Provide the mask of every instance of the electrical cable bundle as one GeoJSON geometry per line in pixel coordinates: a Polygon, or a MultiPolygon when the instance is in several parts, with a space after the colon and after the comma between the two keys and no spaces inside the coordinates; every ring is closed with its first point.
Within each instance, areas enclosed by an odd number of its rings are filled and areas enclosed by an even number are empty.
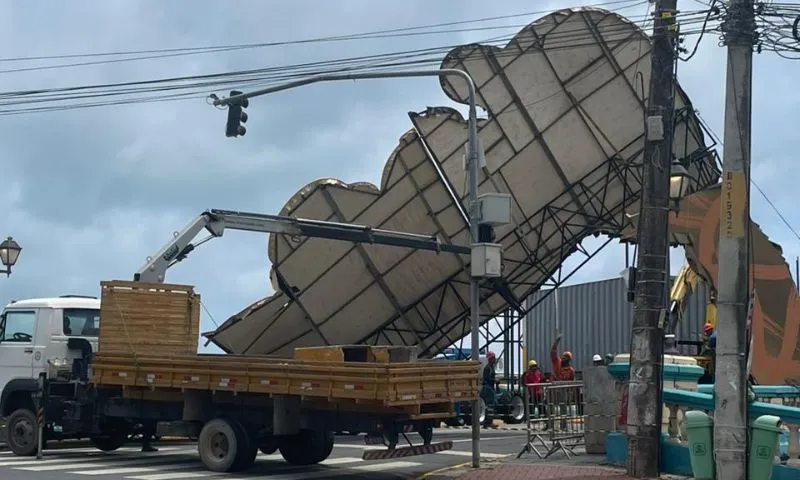
{"type": "MultiPolygon", "coordinates": [[[[421,69],[427,67],[438,68],[445,54],[459,46],[450,44],[420,49],[389,52],[237,71],[115,83],[25,90],[0,93],[0,115],[11,115],[102,106],[206,98],[210,90],[247,89],[263,88],[294,80],[326,74],[368,71],[421,69]]],[[[293,45],[446,34],[496,30],[512,30],[513,32],[480,41],[482,45],[503,46],[528,24],[502,25],[486,23],[523,17],[532,18],[551,11],[539,11],[477,19],[338,36],[332,36],[300,40],[249,44],[95,53],[32,57],[0,58],[0,64],[71,59],[80,61],[4,69],[0,69],[0,73],[9,74],[39,70],[74,68],[112,63],[127,62],[293,45]]],[[[583,27],[574,29],[561,29],[546,35],[543,48],[547,50],[571,49],[596,45],[597,39],[583,27]]],[[[680,12],[679,17],[682,37],[702,34],[707,28],[709,14],[707,10],[680,12]]],[[[640,0],[617,0],[595,5],[600,6],[616,5],[616,11],[642,6],[649,2],[640,0]]],[[[601,29],[605,36],[628,31],[629,25],[601,29]]],[[[496,56],[517,56],[517,52],[497,51],[496,56]]],[[[626,17],[632,22],[648,19],[645,15],[626,17]]]]}
{"type": "Polygon", "coordinates": [[[767,51],[774,52],[784,58],[791,59],[800,59],[800,5],[796,4],[776,2],[766,2],[758,4],[756,11],[759,29],[759,51],[767,51]]]}

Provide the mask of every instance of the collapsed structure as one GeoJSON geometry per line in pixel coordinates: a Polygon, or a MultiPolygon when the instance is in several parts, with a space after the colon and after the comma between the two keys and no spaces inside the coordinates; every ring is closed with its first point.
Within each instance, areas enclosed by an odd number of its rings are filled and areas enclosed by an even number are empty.
{"type": "MultiPolygon", "coordinates": [[[[479,188],[512,194],[513,224],[497,230],[497,239],[504,247],[504,280],[485,282],[481,289],[483,323],[509,307],[521,310],[525,299],[547,282],[587,236],[602,234],[625,241],[635,241],[644,130],[644,109],[650,73],[650,37],[635,24],[610,11],[588,7],[556,11],[526,26],[503,48],[472,44],[455,48],[443,59],[442,68],[462,68],[475,79],[478,99],[488,118],[479,122],[479,133],[485,157],[479,188]]],[[[336,343],[418,345],[421,356],[433,356],[468,333],[468,258],[459,255],[270,235],[268,248],[273,288],[278,292],[243,309],[205,337],[227,352],[289,355],[294,347],[336,343]]],[[[466,140],[465,122],[458,112],[445,106],[409,114],[412,124],[386,163],[380,187],[365,183],[348,184],[331,178],[309,183],[288,201],[280,213],[304,218],[347,221],[440,237],[444,243],[466,244],[469,228],[464,208],[466,174],[463,163],[466,140]]],[[[684,245],[692,269],[711,285],[716,285],[720,171],[715,146],[682,88],[676,91],[674,155],[688,170],[693,182],[678,214],[671,215],[672,243],[684,245]]],[[[754,225],[753,375],[763,383],[800,382],[800,356],[797,291],[780,249],[754,225]]],[[[466,103],[466,87],[460,79],[442,79],[442,90],[455,102],[466,103]]]]}
{"type": "MultiPolygon", "coordinates": [[[[478,126],[485,159],[478,188],[512,195],[512,225],[497,228],[497,242],[503,245],[503,281],[487,281],[481,286],[482,318],[487,320],[510,306],[522,310],[524,299],[547,282],[586,236],[604,234],[615,238],[631,227],[638,209],[644,129],[644,108],[650,71],[648,35],[635,24],[610,11],[592,8],[559,10],[526,26],[503,48],[473,44],[453,49],[442,62],[442,68],[463,68],[476,82],[478,102],[488,115],[478,126]]],[[[418,345],[421,356],[432,356],[468,334],[468,258],[459,254],[436,253],[391,247],[270,235],[268,249],[273,287],[277,293],[243,309],[205,337],[227,352],[289,356],[295,347],[331,344],[373,344],[418,345]]],[[[468,223],[463,205],[466,195],[463,156],[466,140],[465,122],[458,110],[433,106],[420,113],[409,113],[412,125],[386,163],[379,188],[366,183],[349,184],[333,179],[321,179],[305,186],[287,202],[279,214],[311,219],[340,221],[436,236],[445,243],[468,244],[468,223]]],[[[719,182],[717,158],[687,95],[679,88],[675,100],[676,118],[674,152],[692,176],[691,191],[701,190],[719,182]]],[[[466,85],[458,78],[441,79],[442,90],[455,102],[466,103],[466,85]]]]}

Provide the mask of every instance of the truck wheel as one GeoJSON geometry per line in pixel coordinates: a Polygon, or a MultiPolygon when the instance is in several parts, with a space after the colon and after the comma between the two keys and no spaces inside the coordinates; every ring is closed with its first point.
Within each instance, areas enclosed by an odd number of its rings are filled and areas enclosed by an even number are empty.
{"type": "Polygon", "coordinates": [[[286,461],[290,464],[304,466],[316,464],[328,458],[332,451],[334,443],[334,436],[332,432],[324,432],[312,430],[301,430],[298,434],[289,436],[282,438],[279,448],[281,454],[286,461]]]}
{"type": "Polygon", "coordinates": [[[9,416],[6,424],[7,438],[7,443],[10,449],[15,455],[22,456],[30,456],[36,454],[38,447],[38,426],[35,414],[31,411],[25,408],[21,408],[16,410],[9,416]]]}
{"type": "Polygon", "coordinates": [[[277,440],[272,436],[267,437],[269,438],[264,439],[261,443],[258,448],[263,454],[268,455],[274,454],[278,450],[278,445],[277,440]]]}
{"type": "Polygon", "coordinates": [[[254,461],[255,453],[251,447],[246,430],[234,420],[226,418],[216,418],[203,425],[198,441],[198,452],[202,462],[209,470],[217,472],[230,472],[247,467],[251,454],[254,461]]]}
{"type": "Polygon", "coordinates": [[[128,432],[120,431],[118,432],[113,432],[106,435],[99,436],[90,438],[90,441],[94,447],[102,451],[108,452],[117,450],[125,444],[128,438],[128,432]]]}
{"type": "Polygon", "coordinates": [[[238,471],[243,470],[251,467],[255,462],[259,450],[258,448],[257,437],[255,434],[251,435],[250,431],[239,422],[235,420],[231,420],[233,426],[238,439],[240,436],[240,448],[238,453],[232,471],[238,471]]]}
{"type": "Polygon", "coordinates": [[[510,423],[515,424],[519,424],[525,420],[525,406],[523,397],[519,395],[512,395],[510,401],[509,414],[507,418],[510,423]]]}

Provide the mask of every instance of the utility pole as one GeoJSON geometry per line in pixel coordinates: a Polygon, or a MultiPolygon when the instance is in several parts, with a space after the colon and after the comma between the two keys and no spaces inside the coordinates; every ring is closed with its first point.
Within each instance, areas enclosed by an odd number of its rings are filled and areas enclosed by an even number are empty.
{"type": "Polygon", "coordinates": [[[726,380],[715,383],[714,446],[717,478],[728,480],[746,480],[747,457],[746,346],[746,328],[749,298],[750,244],[749,186],[751,155],[751,120],[752,54],[756,33],[753,0],[729,0],[723,30],[727,51],[727,69],[724,130],[723,163],[718,259],[717,340],[715,366],[715,378],[726,380]]]}
{"type": "Polygon", "coordinates": [[[669,273],[667,266],[670,175],[672,163],[674,103],[674,74],[676,54],[676,30],[675,17],[677,0],[657,0],[655,4],[650,83],[645,131],[646,135],[643,157],[642,184],[642,199],[638,233],[639,250],[635,289],[635,309],[631,338],[630,376],[628,390],[628,475],[637,478],[659,477],[662,404],[661,391],[664,326],[662,322],[666,314],[669,273]]]}

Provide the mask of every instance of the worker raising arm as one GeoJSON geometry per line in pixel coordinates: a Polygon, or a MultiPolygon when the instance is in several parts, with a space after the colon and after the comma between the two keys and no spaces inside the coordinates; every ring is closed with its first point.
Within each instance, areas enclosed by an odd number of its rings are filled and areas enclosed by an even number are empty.
{"type": "Polygon", "coordinates": [[[575,371],[571,364],[572,356],[571,352],[566,351],[559,357],[558,348],[563,335],[559,334],[551,348],[551,358],[553,366],[553,376],[555,381],[570,381],[575,379],[575,371]]]}

